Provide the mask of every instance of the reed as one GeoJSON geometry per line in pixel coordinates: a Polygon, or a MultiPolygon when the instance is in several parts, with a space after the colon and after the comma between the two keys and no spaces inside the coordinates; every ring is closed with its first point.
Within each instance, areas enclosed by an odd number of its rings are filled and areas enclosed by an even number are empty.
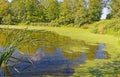
{"type": "MultiPolygon", "coordinates": [[[[8,59],[12,58],[16,58],[14,57],[12,57],[12,55],[16,48],[19,49],[19,47],[23,42],[28,41],[33,41],[34,43],[34,39],[30,39],[30,38],[34,31],[31,32],[31,34],[27,35],[28,32],[27,29],[21,30],[17,30],[13,29],[9,30],[10,29],[6,30],[2,30],[4,29],[0,30],[1,32],[0,38],[5,37],[3,41],[2,39],[0,42],[0,46],[1,45],[3,49],[2,50],[0,53],[0,67],[2,67],[5,73],[8,77],[11,77],[10,73],[8,69],[8,61],[11,61],[8,59]],[[3,35],[4,33],[4,37],[3,35]]],[[[29,61],[29,63],[33,64],[31,60],[27,60],[29,61]]],[[[17,70],[17,72],[19,71],[15,68],[13,69],[17,70]]],[[[23,61],[19,59],[17,59],[20,61],[23,61]]]]}

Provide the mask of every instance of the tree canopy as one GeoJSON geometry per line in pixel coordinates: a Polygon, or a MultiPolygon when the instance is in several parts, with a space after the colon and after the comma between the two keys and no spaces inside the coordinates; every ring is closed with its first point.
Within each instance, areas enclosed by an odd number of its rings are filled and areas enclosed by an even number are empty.
{"type": "Polygon", "coordinates": [[[112,3],[108,5],[110,5],[112,10],[110,14],[111,17],[114,18],[119,18],[120,16],[120,9],[119,11],[120,1],[118,0],[84,0],[63,0],[63,2],[59,2],[58,0],[12,0],[12,2],[8,2],[7,0],[0,0],[0,24],[11,24],[28,23],[26,24],[33,23],[57,23],[59,25],[66,25],[71,24],[79,26],[86,24],[89,24],[94,22],[99,21],[102,14],[102,9],[107,5],[108,1],[109,3],[112,2],[112,3]]]}

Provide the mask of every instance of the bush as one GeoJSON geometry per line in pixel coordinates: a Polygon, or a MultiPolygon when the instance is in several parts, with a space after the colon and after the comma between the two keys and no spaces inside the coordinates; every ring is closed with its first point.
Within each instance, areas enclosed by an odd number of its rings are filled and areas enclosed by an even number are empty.
{"type": "Polygon", "coordinates": [[[111,34],[115,34],[115,35],[120,33],[120,19],[112,19],[110,20],[102,20],[98,22],[96,22],[93,24],[91,25],[94,27],[91,28],[93,33],[100,33],[104,34],[102,33],[111,34]]]}

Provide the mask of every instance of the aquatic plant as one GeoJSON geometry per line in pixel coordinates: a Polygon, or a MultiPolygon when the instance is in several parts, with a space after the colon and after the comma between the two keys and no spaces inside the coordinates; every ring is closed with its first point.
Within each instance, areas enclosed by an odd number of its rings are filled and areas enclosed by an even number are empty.
{"type": "MultiPolygon", "coordinates": [[[[26,34],[28,33],[27,29],[23,30],[19,31],[21,30],[17,30],[11,29],[13,30],[6,30],[2,29],[0,30],[1,32],[2,30],[1,35],[0,37],[3,38],[4,37],[4,41],[3,39],[0,41],[0,45],[2,46],[2,51],[0,53],[0,67],[2,67],[3,68],[5,73],[6,73],[7,76],[10,76],[10,74],[7,67],[8,65],[8,60],[9,62],[11,57],[12,58],[16,59],[20,61],[23,61],[21,60],[16,58],[12,56],[12,55],[16,48],[20,48],[19,47],[21,44],[22,43],[26,41],[33,41],[34,43],[34,40],[29,39],[32,33],[28,35],[26,34]]],[[[32,61],[31,60],[27,60],[30,61],[28,62],[32,64],[32,61]]],[[[14,69],[18,72],[19,72],[15,67],[14,69]]],[[[34,32],[33,30],[32,32],[34,32]]]]}
{"type": "Polygon", "coordinates": [[[20,44],[21,41],[23,40],[24,37],[17,34],[16,35],[18,35],[17,37],[14,37],[14,39],[11,39],[12,35],[14,31],[12,31],[8,34],[8,36],[6,37],[6,40],[3,42],[3,46],[7,46],[3,48],[2,52],[1,52],[1,54],[0,54],[0,66],[2,65],[2,63],[7,63],[8,60],[10,58],[16,47],[20,44]],[[11,42],[10,40],[12,40],[11,42]],[[13,41],[14,40],[14,41],[13,41]]]}

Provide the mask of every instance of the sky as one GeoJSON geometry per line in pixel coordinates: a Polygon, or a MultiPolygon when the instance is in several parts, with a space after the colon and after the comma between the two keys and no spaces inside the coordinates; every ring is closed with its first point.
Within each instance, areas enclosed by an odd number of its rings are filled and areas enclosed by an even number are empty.
{"type": "Polygon", "coordinates": [[[13,0],[8,0],[10,2],[13,0]]]}
{"type": "MultiPolygon", "coordinates": [[[[102,12],[101,19],[106,19],[106,18],[109,13],[109,12],[107,8],[103,8],[102,12]]],[[[11,2],[13,0],[7,0],[11,2]]],[[[60,1],[64,1],[62,0],[57,0],[60,1]]]]}
{"type": "Polygon", "coordinates": [[[109,8],[103,8],[102,12],[101,19],[106,19],[107,15],[110,13],[108,9],[109,8]]]}

